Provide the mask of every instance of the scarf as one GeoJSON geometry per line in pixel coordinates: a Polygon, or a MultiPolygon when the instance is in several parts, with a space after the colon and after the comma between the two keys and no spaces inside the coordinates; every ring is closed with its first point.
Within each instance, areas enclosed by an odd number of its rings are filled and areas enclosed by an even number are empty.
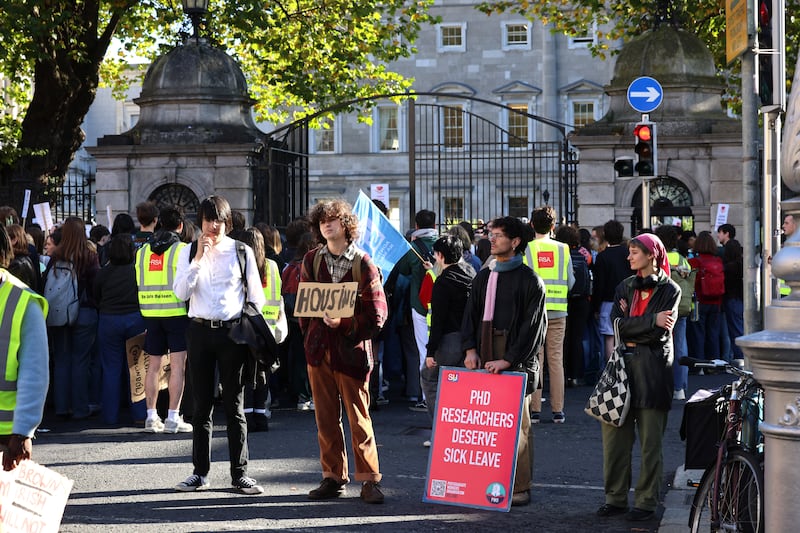
{"type": "Polygon", "coordinates": [[[670,275],[670,267],[667,252],[661,240],[655,234],[641,234],[634,238],[634,240],[642,244],[648,251],[648,252],[653,254],[656,261],[657,270],[663,270],[668,278],[670,275]]]}

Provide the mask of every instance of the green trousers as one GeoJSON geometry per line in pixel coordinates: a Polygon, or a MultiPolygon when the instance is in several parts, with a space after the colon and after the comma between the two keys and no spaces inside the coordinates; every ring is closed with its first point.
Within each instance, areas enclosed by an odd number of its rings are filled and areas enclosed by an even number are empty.
{"type": "Polygon", "coordinates": [[[662,452],[663,436],[666,428],[668,412],[661,410],[632,408],[623,426],[618,428],[601,423],[603,448],[605,503],[619,507],[627,507],[632,477],[632,452],[637,430],[641,448],[641,464],[639,477],[635,488],[634,507],[649,511],[655,511],[658,505],[660,489],[663,477],[663,459],[662,452]]]}

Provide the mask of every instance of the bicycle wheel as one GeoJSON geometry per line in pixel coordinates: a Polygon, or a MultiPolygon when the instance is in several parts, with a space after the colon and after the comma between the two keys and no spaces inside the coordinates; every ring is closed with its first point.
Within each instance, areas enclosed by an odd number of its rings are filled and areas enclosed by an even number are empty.
{"type": "Polygon", "coordinates": [[[764,528],[763,519],[763,460],[752,454],[738,449],[730,451],[724,464],[719,487],[715,487],[714,467],[707,469],[696,492],[690,523],[691,533],[704,532],[724,532],[763,533],[764,528]],[[717,491],[718,521],[712,521],[713,494],[717,491]]]}

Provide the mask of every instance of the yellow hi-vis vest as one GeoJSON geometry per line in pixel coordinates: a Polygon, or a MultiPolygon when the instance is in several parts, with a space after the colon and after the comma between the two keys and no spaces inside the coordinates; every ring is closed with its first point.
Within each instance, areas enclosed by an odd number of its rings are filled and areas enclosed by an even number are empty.
{"type": "Polygon", "coordinates": [[[266,303],[262,310],[262,313],[269,326],[274,327],[277,323],[280,311],[282,282],[277,263],[271,259],[266,259],[266,266],[267,271],[266,280],[266,284],[263,288],[266,300],[266,303]]]}
{"type": "Polygon", "coordinates": [[[530,267],[543,279],[546,289],[546,311],[567,311],[568,299],[568,266],[569,250],[566,244],[551,240],[543,239],[535,239],[528,244],[522,261],[530,267]]]}
{"type": "Polygon", "coordinates": [[[177,264],[177,258],[180,251],[187,243],[177,242],[169,247],[161,256],[152,251],[150,243],[146,243],[137,251],[135,265],[140,310],[143,317],[158,318],[178,317],[187,315],[186,303],[178,298],[173,291],[173,286],[177,264]]]}
{"type": "Polygon", "coordinates": [[[0,415],[0,435],[11,435],[13,426],[13,419],[17,401],[17,383],[19,364],[18,355],[21,339],[22,322],[24,314],[29,302],[33,299],[41,308],[46,318],[48,307],[47,300],[30,289],[21,281],[6,271],[2,271],[6,279],[0,286],[0,358],[0,415]]]}
{"type": "MultiPolygon", "coordinates": [[[[430,337],[431,324],[432,320],[432,315],[431,300],[429,300],[427,306],[427,310],[426,319],[428,338],[430,337]]],[[[437,277],[433,270],[426,270],[425,276],[430,276],[432,283],[435,283],[437,277]]]]}

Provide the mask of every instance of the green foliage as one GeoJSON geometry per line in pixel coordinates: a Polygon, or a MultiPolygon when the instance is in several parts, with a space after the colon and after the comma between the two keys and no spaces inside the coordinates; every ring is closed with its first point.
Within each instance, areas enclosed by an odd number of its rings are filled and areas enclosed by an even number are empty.
{"type": "MultiPolygon", "coordinates": [[[[659,14],[666,23],[674,22],[681,27],[690,29],[704,41],[714,57],[718,73],[726,85],[727,91],[723,98],[735,109],[740,109],[740,61],[727,64],[725,46],[725,2],[721,0],[698,0],[691,2],[687,0],[607,0],[552,0],[547,2],[535,0],[488,0],[479,4],[478,9],[487,14],[509,12],[552,25],[552,31],[573,35],[585,35],[597,22],[597,43],[589,47],[596,56],[606,58],[609,54],[609,44],[619,39],[626,41],[653,27],[659,14]]],[[[800,42],[800,17],[794,17],[800,7],[800,0],[786,0],[786,45],[787,93],[793,77],[800,42]]]]}
{"type": "MultiPolygon", "coordinates": [[[[309,115],[324,107],[376,94],[403,92],[410,87],[412,81],[388,70],[384,64],[413,53],[413,43],[422,25],[435,20],[428,13],[432,0],[211,0],[201,34],[233,55],[240,62],[255,100],[258,119],[276,122],[294,116],[309,115]]],[[[83,73],[96,78],[98,70],[103,84],[112,87],[115,96],[120,97],[145,71],[131,67],[130,60],[151,61],[177,43],[191,28],[178,0],[56,0],[40,1],[0,0],[0,76],[4,81],[5,111],[0,114],[0,167],[12,165],[26,139],[42,136],[26,133],[24,118],[40,101],[37,96],[47,99],[49,87],[32,87],[32,82],[43,70],[53,75],[47,78],[65,82],[62,91],[93,98],[98,79],[82,80],[83,73]]],[[[33,153],[49,152],[54,146],[32,146],[33,153]]],[[[48,144],[38,139],[32,144],[48,144]]],[[[55,94],[51,98],[65,98],[55,94]]]]}

